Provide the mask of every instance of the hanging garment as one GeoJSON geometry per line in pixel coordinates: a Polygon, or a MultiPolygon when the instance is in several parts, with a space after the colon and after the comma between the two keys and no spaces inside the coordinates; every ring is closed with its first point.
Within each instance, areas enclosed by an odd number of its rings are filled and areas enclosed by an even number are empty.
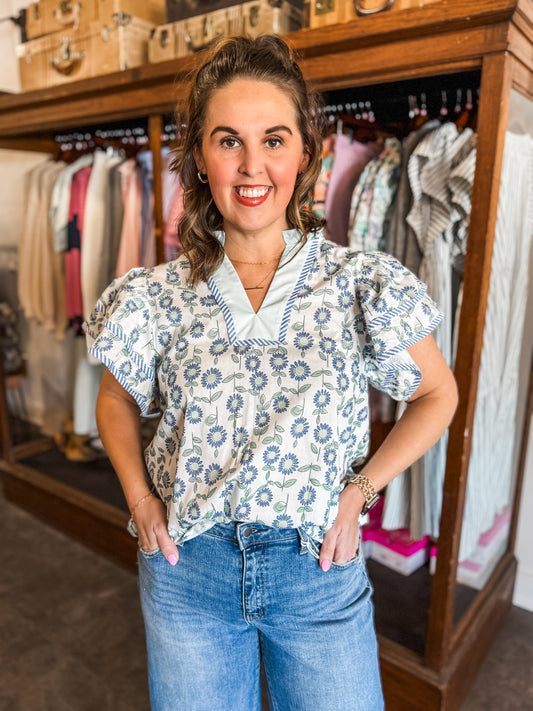
{"type": "Polygon", "coordinates": [[[137,154],[137,166],[140,176],[142,193],[141,212],[141,240],[140,265],[147,268],[157,265],[155,238],[154,207],[153,182],[153,155],[151,151],[143,151],[137,154]]]}
{"type": "Polygon", "coordinates": [[[121,174],[118,167],[125,161],[121,161],[109,168],[107,176],[108,184],[105,210],[106,220],[105,218],[102,248],[102,264],[99,274],[99,280],[97,288],[100,293],[108,286],[115,277],[116,267],[120,245],[124,212],[122,193],[121,174]]]}
{"type": "Polygon", "coordinates": [[[344,246],[348,245],[348,230],[350,207],[350,203],[354,188],[366,164],[380,152],[383,147],[383,141],[365,144],[358,142],[343,134],[337,134],[335,140],[335,153],[325,200],[325,215],[327,222],[327,232],[329,239],[344,246]]]}
{"type": "Polygon", "coordinates": [[[315,186],[314,192],[312,210],[322,217],[325,217],[325,208],[327,191],[331,176],[331,171],[333,166],[334,154],[335,135],[333,134],[324,139],[323,143],[321,165],[321,170],[315,186]]]}
{"type": "Polygon", "coordinates": [[[76,172],[71,181],[70,199],[67,232],[67,248],[65,254],[65,288],[66,310],[69,325],[77,335],[82,335],[83,313],[83,303],[81,283],[81,249],[83,234],[85,206],[88,186],[92,170],[92,165],[87,165],[76,172]]]}
{"type": "Polygon", "coordinates": [[[170,261],[176,258],[182,251],[181,243],[179,237],[179,222],[183,214],[184,209],[183,198],[183,186],[179,180],[174,192],[169,212],[165,221],[164,232],[164,242],[165,260],[170,261]]]}
{"type": "MultiPolygon", "coordinates": [[[[452,268],[461,240],[457,235],[466,234],[469,216],[454,203],[450,183],[458,173],[471,192],[474,171],[476,136],[470,128],[459,133],[454,123],[445,123],[440,128],[427,134],[414,149],[407,167],[414,202],[406,219],[422,253],[418,276],[427,283],[429,293],[446,316],[434,333],[435,340],[448,364],[452,366],[453,323],[452,268]]],[[[422,538],[425,534],[438,538],[448,435],[447,431],[428,452],[387,487],[383,517],[383,527],[392,529],[409,526],[413,538],[422,538]],[[408,491],[410,503],[405,506],[408,491]],[[408,485],[405,481],[406,477],[411,478],[408,485]]],[[[460,204],[467,205],[464,195],[460,204]]]]}
{"type": "Polygon", "coordinates": [[[25,187],[28,172],[37,165],[50,160],[52,156],[46,153],[8,149],[0,149],[0,210],[2,217],[2,228],[0,232],[0,250],[18,250],[21,234],[27,211],[27,194],[25,187]]]}
{"type": "Polygon", "coordinates": [[[178,232],[178,224],[183,212],[183,188],[178,174],[170,168],[171,164],[175,157],[169,150],[164,148],[162,151],[162,171],[163,215],[164,233],[163,237],[165,261],[170,261],[178,257],[182,250],[178,232]]]}
{"type": "Polygon", "coordinates": [[[40,267],[41,279],[40,283],[41,321],[44,327],[48,330],[55,333],[58,339],[63,339],[67,325],[65,301],[65,272],[63,255],[55,252],[54,235],[54,230],[48,219],[49,206],[54,186],[58,176],[65,166],[64,162],[58,162],[41,175],[41,213],[43,218],[41,248],[40,253],[40,267]]]}
{"type": "Polygon", "coordinates": [[[49,214],[49,218],[54,230],[54,238],[55,248],[57,252],[64,252],[67,248],[67,226],[69,219],[69,214],[71,190],[71,185],[74,175],[81,169],[92,164],[93,158],[93,154],[87,154],[82,156],[72,163],[66,166],[59,175],[54,186],[50,203],[49,214]]]}
{"type": "Polygon", "coordinates": [[[140,177],[136,169],[135,159],[129,159],[120,165],[118,169],[121,174],[122,196],[124,208],[124,212],[116,270],[116,277],[121,276],[131,269],[140,265],[141,243],[141,217],[142,191],[140,177]]]}
{"type": "Polygon", "coordinates": [[[431,132],[440,127],[440,122],[436,120],[426,122],[420,129],[411,132],[404,140],[402,144],[402,165],[393,212],[391,220],[387,251],[394,256],[403,264],[414,273],[418,274],[422,257],[421,250],[409,224],[406,219],[412,204],[412,196],[407,168],[409,160],[416,147],[427,133],[431,132]]]}
{"type": "Polygon", "coordinates": [[[489,290],[478,382],[478,386],[459,559],[464,560],[474,551],[480,535],[491,528],[495,516],[511,503],[514,477],[513,459],[519,445],[521,429],[516,422],[522,337],[524,331],[529,280],[530,253],[533,230],[533,139],[528,135],[522,136],[507,132],[505,143],[489,290]]]}
{"type": "Polygon", "coordinates": [[[383,251],[387,249],[390,218],[398,184],[402,159],[402,151],[401,142],[396,138],[391,137],[386,139],[384,147],[380,154],[368,163],[361,174],[352,196],[351,201],[348,234],[348,243],[354,250],[375,251],[383,251]]]}
{"type": "Polygon", "coordinates": [[[29,172],[26,191],[28,201],[26,214],[19,247],[19,272],[18,285],[19,299],[27,318],[34,318],[47,329],[55,333],[58,338],[64,337],[66,322],[64,298],[64,275],[62,259],[54,250],[53,230],[48,221],[48,212],[53,188],[58,176],[66,165],[61,162],[47,161],[29,172]]]}
{"type": "Polygon", "coordinates": [[[40,191],[40,174],[46,171],[52,162],[48,161],[36,166],[27,172],[25,181],[24,192],[27,197],[26,210],[19,243],[18,299],[27,319],[35,318],[39,305],[35,307],[38,297],[38,286],[35,280],[35,257],[36,245],[44,217],[38,212],[41,208],[40,191]]]}
{"type": "Polygon", "coordinates": [[[107,217],[106,213],[108,180],[108,174],[111,167],[121,162],[122,158],[116,155],[108,155],[102,151],[97,151],[94,155],[91,175],[87,189],[83,230],[83,247],[81,251],[81,283],[84,315],[87,319],[100,295],[101,273],[109,267],[103,263],[103,258],[106,251],[104,247],[104,239],[105,225],[107,217]]]}

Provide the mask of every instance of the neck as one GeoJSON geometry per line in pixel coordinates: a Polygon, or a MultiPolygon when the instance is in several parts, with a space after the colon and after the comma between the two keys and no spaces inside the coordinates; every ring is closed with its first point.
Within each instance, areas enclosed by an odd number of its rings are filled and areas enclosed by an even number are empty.
{"type": "Polygon", "coordinates": [[[225,232],[224,251],[230,260],[243,263],[266,264],[272,264],[277,260],[279,260],[285,249],[286,245],[282,230],[276,230],[275,233],[265,234],[254,233],[246,234],[229,230],[225,232]]]}

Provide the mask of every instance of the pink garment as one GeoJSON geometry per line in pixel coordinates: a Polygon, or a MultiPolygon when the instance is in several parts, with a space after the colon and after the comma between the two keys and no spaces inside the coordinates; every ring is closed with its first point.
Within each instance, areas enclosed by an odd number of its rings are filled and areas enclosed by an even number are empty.
{"type": "Polygon", "coordinates": [[[383,146],[383,141],[366,144],[353,140],[348,136],[343,134],[337,134],[335,141],[334,159],[326,195],[325,206],[325,215],[327,222],[328,237],[339,245],[348,246],[348,232],[351,197],[356,184],[366,164],[380,152],[383,146]]]}
{"type": "Polygon", "coordinates": [[[176,258],[182,250],[178,234],[178,223],[184,211],[183,200],[183,188],[180,180],[174,191],[169,211],[165,221],[164,232],[164,241],[165,257],[166,261],[176,258]]]}
{"type": "Polygon", "coordinates": [[[68,237],[67,250],[65,254],[65,289],[66,313],[70,324],[76,329],[83,319],[83,304],[81,286],[81,247],[83,236],[83,226],[87,189],[93,166],[86,166],[78,171],[72,178],[68,220],[68,237]]]}
{"type": "Polygon", "coordinates": [[[140,266],[142,221],[141,213],[142,207],[142,191],[141,180],[136,167],[135,159],[129,159],[117,168],[121,174],[122,196],[124,208],[124,212],[115,277],[122,276],[132,268],[140,266]]]}

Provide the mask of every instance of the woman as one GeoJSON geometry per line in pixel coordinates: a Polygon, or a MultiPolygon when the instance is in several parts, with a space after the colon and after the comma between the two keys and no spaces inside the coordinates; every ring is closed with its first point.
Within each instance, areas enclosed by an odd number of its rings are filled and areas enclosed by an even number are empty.
{"type": "Polygon", "coordinates": [[[139,542],[139,576],[148,648],[151,701],[154,711],[181,709],[259,710],[259,652],[263,660],[272,710],[373,711],[383,708],[369,580],[359,550],[358,518],[375,500],[375,493],[426,451],[444,432],[457,405],[454,379],[429,334],[441,317],[421,283],[389,255],[355,253],[325,241],[320,219],[307,209],[320,166],[321,147],[317,106],[288,47],[277,37],[225,39],[211,52],[192,80],[185,121],[187,128],[177,166],[184,186],[185,214],[179,229],[186,255],[151,270],[134,270],[106,290],[90,320],[91,352],[106,364],[96,412],[101,436],[124,489],[139,542]],[[379,450],[365,463],[369,439],[368,382],[410,404],[379,450]],[[162,412],[155,437],[143,455],[138,413],[162,412]]]}

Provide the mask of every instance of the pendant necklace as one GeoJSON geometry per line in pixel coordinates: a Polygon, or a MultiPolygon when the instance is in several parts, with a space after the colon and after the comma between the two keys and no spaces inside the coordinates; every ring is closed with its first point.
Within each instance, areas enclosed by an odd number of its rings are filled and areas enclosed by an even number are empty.
{"type": "MultiPolygon", "coordinates": [[[[261,262],[249,262],[233,259],[232,259],[226,254],[232,263],[250,265],[256,266],[260,265],[273,264],[274,262],[274,267],[268,271],[264,277],[255,286],[243,287],[245,291],[258,290],[262,290],[265,288],[263,284],[271,274],[275,272],[279,268],[281,259],[283,255],[283,252],[277,259],[261,262]]],[[[305,239],[295,252],[282,266],[289,264],[296,256],[304,245],[306,240],[305,239]]]]}
{"type": "Polygon", "coordinates": [[[259,283],[254,286],[246,287],[244,287],[245,291],[254,290],[262,290],[265,288],[262,285],[271,274],[276,271],[277,267],[277,263],[272,269],[267,272],[267,273],[259,283]]]}

